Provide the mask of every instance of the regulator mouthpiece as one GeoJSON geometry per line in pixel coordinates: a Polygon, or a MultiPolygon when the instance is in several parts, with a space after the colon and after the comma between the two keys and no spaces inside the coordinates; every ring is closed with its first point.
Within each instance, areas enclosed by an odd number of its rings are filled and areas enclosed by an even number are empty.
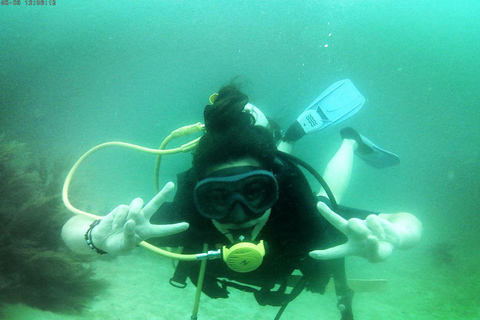
{"type": "Polygon", "coordinates": [[[245,273],[250,272],[258,268],[262,264],[265,253],[265,247],[262,239],[258,244],[247,242],[241,242],[236,244],[229,248],[224,247],[222,251],[222,257],[225,262],[229,268],[236,272],[245,273]]]}

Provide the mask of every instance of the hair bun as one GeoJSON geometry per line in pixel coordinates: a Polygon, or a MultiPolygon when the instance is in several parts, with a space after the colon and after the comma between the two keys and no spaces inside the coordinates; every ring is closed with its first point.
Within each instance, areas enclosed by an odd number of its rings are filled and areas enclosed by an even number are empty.
{"type": "Polygon", "coordinates": [[[213,133],[216,132],[222,133],[220,132],[233,128],[240,129],[246,126],[250,126],[254,124],[254,119],[250,113],[244,112],[244,108],[248,101],[248,96],[241,92],[233,85],[223,87],[220,91],[213,105],[206,105],[204,112],[204,119],[206,130],[213,133]]]}

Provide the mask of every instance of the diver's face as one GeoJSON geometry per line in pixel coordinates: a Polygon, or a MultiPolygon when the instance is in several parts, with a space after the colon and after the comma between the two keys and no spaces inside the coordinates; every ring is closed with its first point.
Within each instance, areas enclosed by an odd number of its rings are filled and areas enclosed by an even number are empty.
{"type": "MultiPolygon", "coordinates": [[[[253,241],[257,236],[268,220],[271,211],[269,207],[255,213],[245,205],[245,201],[235,201],[229,208],[227,215],[221,218],[212,218],[213,225],[233,243],[241,241],[253,241]]],[[[251,178],[251,182],[248,178],[242,179],[239,185],[248,201],[261,201],[257,199],[265,196],[265,189],[270,188],[267,181],[264,183],[251,178]]],[[[262,169],[259,162],[251,158],[248,158],[212,167],[208,175],[230,170],[241,170],[245,168],[257,167],[260,171],[262,169]]]]}
{"type": "Polygon", "coordinates": [[[241,241],[254,241],[268,220],[271,211],[269,208],[261,217],[253,220],[249,220],[243,223],[227,223],[229,222],[221,223],[216,220],[212,220],[213,225],[223,234],[225,235],[230,242],[235,243],[241,241]]]}

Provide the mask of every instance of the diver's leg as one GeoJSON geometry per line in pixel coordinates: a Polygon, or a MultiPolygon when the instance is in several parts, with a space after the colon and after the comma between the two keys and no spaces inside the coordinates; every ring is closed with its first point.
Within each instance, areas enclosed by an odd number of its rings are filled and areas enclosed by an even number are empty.
{"type": "MultiPolygon", "coordinates": [[[[341,146],[327,165],[323,177],[330,188],[335,198],[337,203],[340,203],[349,184],[351,176],[354,154],[354,152],[358,145],[356,141],[352,139],[343,139],[341,146]]],[[[318,196],[328,197],[324,189],[323,188],[319,191],[318,196]]]]}
{"type": "MultiPolygon", "coordinates": [[[[357,149],[358,145],[356,141],[352,139],[343,139],[342,143],[339,149],[327,165],[323,177],[330,188],[338,204],[341,200],[350,182],[351,175],[354,155],[354,151],[357,149]]],[[[294,142],[281,140],[277,147],[278,150],[290,154],[292,153],[294,142]]],[[[328,197],[324,189],[322,187],[318,194],[320,196],[328,197]]]]}
{"type": "Polygon", "coordinates": [[[292,154],[293,149],[294,145],[294,142],[284,141],[285,140],[280,140],[279,144],[277,145],[277,149],[280,151],[284,152],[288,154],[292,154]]]}

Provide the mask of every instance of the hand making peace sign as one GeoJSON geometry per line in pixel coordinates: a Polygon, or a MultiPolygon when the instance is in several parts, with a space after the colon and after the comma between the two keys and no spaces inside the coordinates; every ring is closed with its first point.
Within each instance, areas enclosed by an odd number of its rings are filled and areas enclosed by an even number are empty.
{"type": "Polygon", "coordinates": [[[166,236],[184,231],[190,226],[185,222],[167,225],[156,225],[149,223],[152,216],[165,201],[166,197],[174,190],[174,184],[170,181],[157,195],[144,206],[142,198],[136,198],[128,205],[121,205],[117,207],[108,214],[102,218],[99,224],[92,229],[92,241],[96,247],[107,252],[116,254],[128,252],[141,242],[150,238],[166,236]]]}
{"type": "Polygon", "coordinates": [[[379,262],[388,258],[392,252],[394,248],[398,246],[402,237],[402,232],[399,225],[396,225],[386,219],[373,214],[368,216],[365,220],[354,218],[347,220],[342,217],[333,211],[324,202],[320,202],[316,205],[318,210],[325,218],[329,222],[336,228],[347,236],[348,241],[341,245],[323,250],[315,250],[310,252],[310,256],[315,259],[324,260],[340,258],[348,256],[359,256],[364,258],[371,262],[379,262]]]}

